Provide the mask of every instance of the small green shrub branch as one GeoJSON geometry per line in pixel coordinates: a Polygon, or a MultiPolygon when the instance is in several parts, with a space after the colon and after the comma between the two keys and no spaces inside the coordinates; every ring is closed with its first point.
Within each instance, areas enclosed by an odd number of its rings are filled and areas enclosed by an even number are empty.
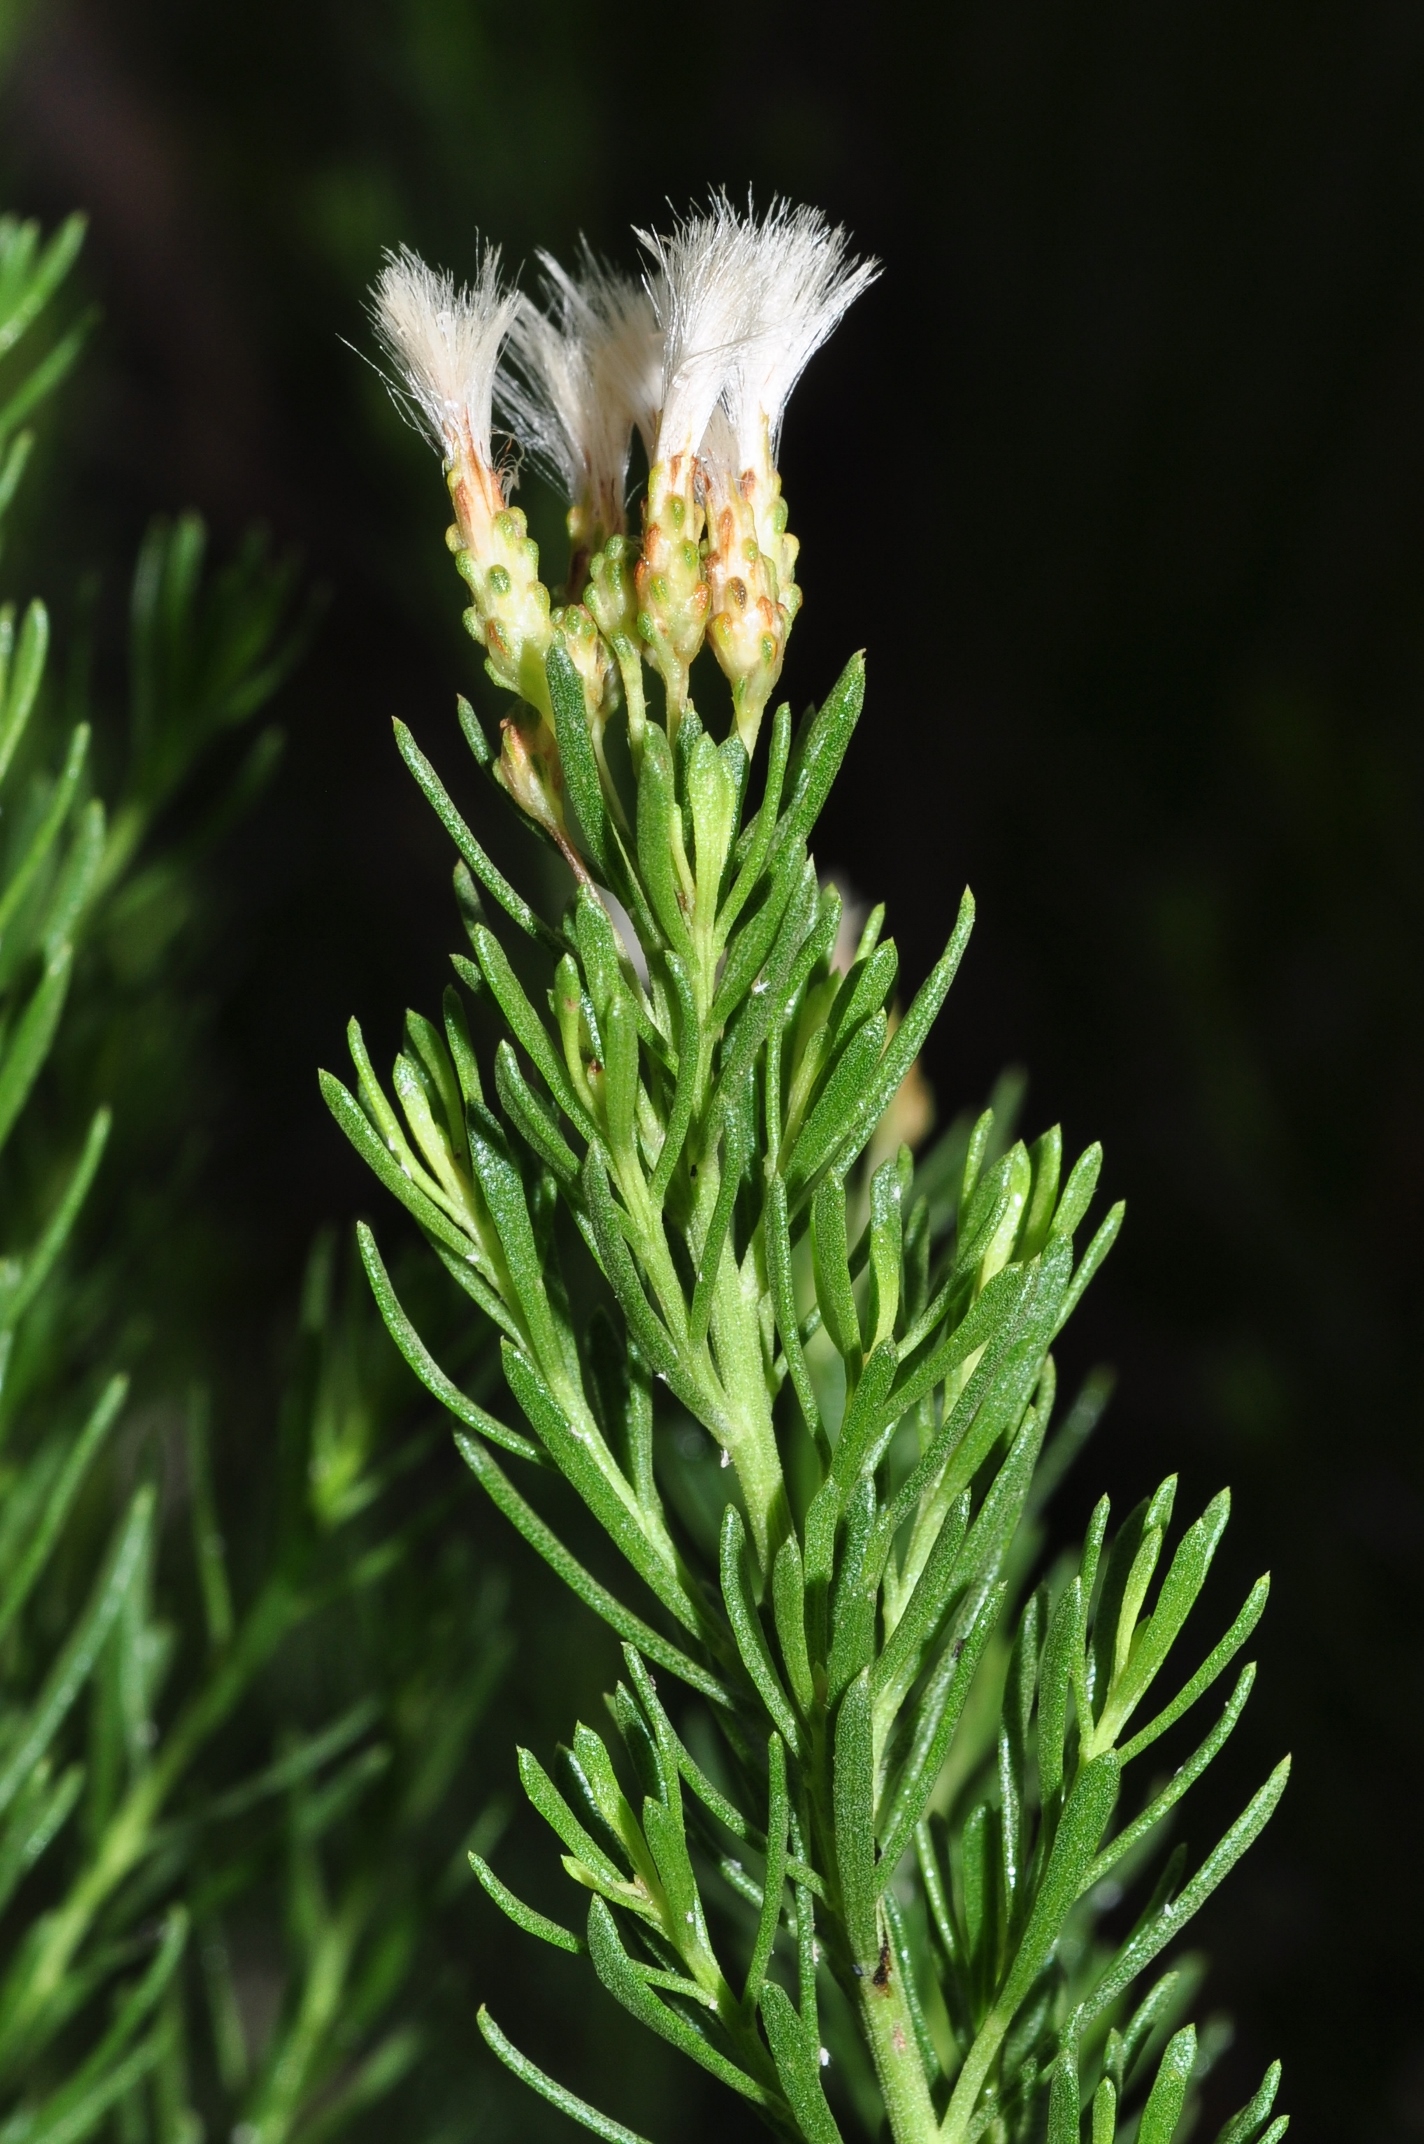
{"type": "MultiPolygon", "coordinates": [[[[546,1562],[622,1640],[627,1677],[609,1697],[615,1737],[580,1724],[551,1771],[526,1750],[519,1775],[587,1903],[581,1932],[523,1904],[479,1861],[489,1897],[533,1937],[581,1954],[624,2008],[756,2107],[777,2134],[819,2144],[884,2117],[897,2144],[1110,2140],[1130,2115],[1140,2144],[1168,2144],[1209,2054],[1177,2019],[1192,1977],[1180,1969],[1133,1993],[1268,1820],[1287,1778],[1283,1763],[1195,1871],[1169,1858],[1125,1938],[1104,1928],[1123,1883],[1142,1874],[1176,1803],[1223,1747],[1250,1692],[1250,1665],[1193,1755],[1154,1782],[1141,1762],[1239,1659],[1265,1604],[1265,1580],[1193,1673],[1174,1662],[1228,1517],[1226,1494],[1174,1536],[1175,1476],[1115,1527],[1104,1498],[1079,1554],[1040,1573],[1040,1504],[1102,1405],[1100,1382],[1060,1413],[1053,1347],[1121,1227],[1120,1205],[1089,1230],[1102,1156],[1092,1146],[1068,1167],[1056,1127],[1024,1144],[992,1108],[916,1162],[910,1143],[917,1060],[954,980],[974,919],[967,892],[941,959],[899,1008],[897,952],[877,909],[847,955],[843,896],[818,878],[810,843],[863,711],[861,656],[797,731],[782,704],[753,764],[798,595],[774,446],[784,392],[868,274],[818,218],[778,207],[759,222],[718,203],[660,241],[645,298],[591,262],[579,282],[554,272],[540,328],[485,254],[475,289],[461,293],[403,255],[378,289],[379,319],[411,399],[442,447],[457,517],[450,536],[492,679],[519,694],[496,753],[463,700],[463,734],[506,805],[566,859],[574,890],[553,926],[511,887],[404,726],[398,748],[457,848],[456,893],[470,943],[456,974],[504,1037],[482,1070],[460,991],[447,989],[440,1024],[412,1012],[387,1096],[353,1022],[354,1091],[322,1075],[335,1117],[499,1335],[504,1375],[525,1427],[511,1428],[457,1389],[406,1317],[369,1228],[360,1249],[386,1324],[415,1373],[456,1417],[458,1446],[485,1489],[546,1562]],[[491,396],[502,393],[529,445],[557,462],[571,490],[569,600],[555,604],[489,442],[491,396]],[[585,1570],[537,1512],[540,1475],[568,1481],[625,1559],[630,1583],[616,1595],[585,1570]],[[621,525],[621,485],[589,477],[601,451],[622,476],[635,423],[650,455],[640,542],[621,525]],[[692,703],[693,661],[706,640],[730,685],[729,733],[716,740],[692,703]],[[661,352],[651,417],[611,362],[631,323],[661,352]],[[688,1424],[707,1432],[720,1466],[688,1456],[688,1424]]],[[[493,2052],[576,2121],[610,2139],[632,2134],[538,2071],[482,2012],[493,2052]]],[[[1221,2140],[1276,2140],[1275,2071],[1221,2140]]]]}

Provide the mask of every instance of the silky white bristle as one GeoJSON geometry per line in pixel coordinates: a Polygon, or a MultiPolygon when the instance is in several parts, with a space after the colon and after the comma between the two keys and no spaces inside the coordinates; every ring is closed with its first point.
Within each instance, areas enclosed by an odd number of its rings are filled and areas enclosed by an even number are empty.
{"type": "MultiPolygon", "coordinates": [[[[650,290],[666,334],[662,417],[658,437],[657,458],[700,448],[719,403],[724,406],[744,462],[764,437],[774,450],[787,400],[806,364],[852,303],[879,273],[877,263],[851,258],[844,229],[831,226],[820,211],[777,200],[763,216],[736,211],[724,195],[716,195],[707,212],[676,224],[670,236],[638,232],[658,271],[650,290]]],[[[713,446],[724,444],[714,425],[713,446]]]]}
{"type": "Polygon", "coordinates": [[[501,413],[530,455],[578,501],[588,499],[621,517],[632,429],[636,423],[648,441],[655,425],[662,375],[662,337],[649,292],[605,267],[584,247],[577,277],[543,251],[545,310],[522,299],[510,333],[509,358],[495,386],[501,413]]]}
{"type": "Polygon", "coordinates": [[[398,372],[405,399],[439,449],[450,459],[462,443],[473,450],[487,466],[491,461],[492,402],[496,368],[521,302],[517,292],[501,282],[499,248],[485,245],[479,249],[474,282],[458,287],[452,275],[431,268],[406,246],[390,252],[373,292],[372,317],[382,342],[398,372]]]}
{"type": "Polygon", "coordinates": [[[774,457],[787,402],[807,363],[835,329],[847,310],[880,274],[877,261],[852,257],[844,228],[830,225],[821,211],[806,207],[793,208],[785,201],[774,204],[760,225],[750,224],[744,241],[758,284],[758,322],[728,383],[725,400],[745,464],[753,458],[763,425],[774,457]]]}

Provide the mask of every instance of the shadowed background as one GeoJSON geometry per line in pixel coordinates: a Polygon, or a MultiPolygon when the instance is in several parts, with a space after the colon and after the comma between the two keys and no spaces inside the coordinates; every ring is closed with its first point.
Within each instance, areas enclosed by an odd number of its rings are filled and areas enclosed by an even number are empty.
{"type": "MultiPolygon", "coordinates": [[[[317,1224],[379,1206],[316,1096],[315,1064],[340,1064],[347,1013],[388,1053],[404,1004],[432,1005],[455,937],[445,841],[394,757],[388,719],[401,714],[448,773],[461,773],[453,693],[483,686],[446,551],[439,471],[342,337],[368,351],[361,295],[388,243],[466,271],[480,228],[518,260],[577,235],[631,265],[628,230],[718,183],[819,202],[887,269],[795,396],[783,464],[807,599],[785,673],[794,706],[824,693],[852,645],[870,649],[869,706],[818,851],[888,909],[911,985],[934,960],[967,879],[981,922],[926,1064],[945,1116],[982,1097],[1005,1062],[1029,1065],[1028,1129],[1059,1117],[1074,1148],[1100,1135],[1129,1226],[1079,1319],[1068,1366],[1115,1362],[1119,1396],[1062,1502],[1073,1527],[1104,1485],[1122,1510],[1178,1463],[1192,1510],[1228,1479],[1238,1496],[1216,1611],[1268,1561],[1276,1574],[1256,1697],[1189,1830],[1200,1851],[1287,1746],[1297,1772],[1273,1826],[1201,1919],[1214,2001],[1238,2022],[1211,2104],[1229,2107],[1277,2053],[1300,2139],[1424,2137],[1424,2043],[1415,1934],[1424,1900],[1416,1815],[1424,1733],[1424,1477],[1419,1430],[1421,699],[1424,682],[1424,16],[1405,5],[963,0],[934,14],[895,0],[854,21],[795,7],[760,26],[460,0],[265,0],[202,12],[169,0],[51,0],[12,22],[0,124],[5,200],[50,219],[77,202],[93,216],[85,270],[105,322],[66,408],[29,554],[58,601],[102,567],[101,618],[122,600],[115,570],[153,508],[196,504],[225,539],[260,517],[329,589],[323,626],[285,699],[286,769],[229,858],[211,1085],[188,1166],[206,1231],[201,1259],[155,1255],[142,1280],[173,1344],[221,1364],[236,1452],[317,1224]]],[[[628,2038],[601,1992],[572,2024],[540,2022],[542,1994],[589,1987],[469,1901],[451,2016],[492,1992],[514,2037],[653,2134],[741,2136],[745,2117],[709,2092],[676,2117],[671,2056],[628,2038]]],[[[515,1576],[520,1665],[483,1744],[483,1787],[512,1780],[511,1739],[552,1740],[604,1684],[610,1660],[579,1611],[523,1597],[530,1569],[491,1527],[481,1537],[515,1576]]],[[[497,2088],[481,2049],[442,2055],[454,2135],[572,2134],[497,2088]]],[[[557,556],[558,512],[531,488],[525,504],[557,556]]]]}

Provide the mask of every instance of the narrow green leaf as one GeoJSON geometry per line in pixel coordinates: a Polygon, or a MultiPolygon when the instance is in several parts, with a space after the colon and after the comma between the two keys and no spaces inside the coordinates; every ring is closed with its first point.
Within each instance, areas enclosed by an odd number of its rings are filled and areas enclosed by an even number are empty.
{"type": "Polygon", "coordinates": [[[638,1499],[595,1430],[572,1423],[526,1356],[507,1342],[501,1342],[505,1378],[540,1441],[618,1549],[666,1609],[691,1632],[701,1634],[705,1619],[663,1548],[649,1537],[638,1499]]]}
{"type": "Polygon", "coordinates": [[[1231,1627],[1200,1668],[1167,1707],[1142,1728],[1119,1752],[1124,1765],[1147,1748],[1181,1718],[1217,1678],[1253,1632],[1263,1612],[1269,1592],[1269,1574],[1264,1574],[1256,1583],[1231,1627]]]}
{"type": "Polygon", "coordinates": [[[12,615],[7,609],[0,617],[0,782],[4,778],[25,731],[36,701],[46,664],[49,642],[49,618],[45,606],[36,599],[27,607],[18,640],[14,643],[12,615]]]}
{"type": "Polygon", "coordinates": [[[0,1147],[5,1143],[27,1099],[32,1086],[47,1057],[67,994],[72,968],[72,947],[62,943],[48,955],[42,974],[12,1034],[0,1065],[0,1147]]]}
{"type": "Polygon", "coordinates": [[[841,2134],[826,2100],[821,2079],[820,2051],[816,2038],[779,1984],[767,1981],[761,1995],[761,2015],[778,2077],[795,2121],[805,2144],[842,2144],[841,2134]]]}
{"type": "Polygon", "coordinates": [[[469,1238],[408,1175],[387,1149],[353,1095],[335,1076],[323,1070],[318,1073],[321,1092],[334,1118],[367,1165],[422,1226],[425,1231],[467,1264],[473,1248],[469,1238]]]}
{"type": "Polygon", "coordinates": [[[96,309],[90,308],[73,326],[52,345],[42,360],[34,366],[0,409],[0,441],[6,440],[65,378],[77,359],[97,315],[96,309]]]}
{"type": "MultiPolygon", "coordinates": [[[[1125,1201],[1113,1206],[1095,1234],[1077,1267],[1064,1299],[1059,1321],[1059,1331],[1068,1322],[1092,1279],[1115,1242],[1125,1216],[1125,1201]]],[[[1062,1235],[1055,1228],[1054,1235],[1062,1235]]]]}
{"type": "Polygon", "coordinates": [[[806,1634],[804,1577],[800,1547],[794,1532],[789,1532],[775,1553],[772,1572],[773,1615],[782,1659],[794,1698],[802,1713],[809,1715],[814,1699],[814,1692],[806,1634]]]}
{"type": "Polygon", "coordinates": [[[1071,2043],[1066,2043],[1060,2050],[1051,2072],[1048,2119],[1046,2144],[1080,2144],[1080,2088],[1074,2049],[1071,2043]]]}
{"type": "Polygon", "coordinates": [[[776,847],[808,840],[843,761],[863,706],[865,686],[864,652],[853,655],[810,725],[795,757],[791,794],[776,833],[776,847]]]}
{"type": "Polygon", "coordinates": [[[763,900],[732,939],[708,1020],[715,1030],[745,1001],[748,991],[776,942],[789,904],[805,879],[808,862],[803,850],[794,846],[780,858],[763,900]]]}
{"type": "Polygon", "coordinates": [[[801,1757],[804,1745],[803,1730],[778,1675],[746,1576],[746,1530],[737,1506],[730,1504],[724,1509],[720,1540],[720,1573],[722,1594],[740,1656],[772,1722],[794,1755],[801,1757]]]}
{"type": "Polygon", "coordinates": [[[1095,1193],[1102,1165],[1103,1153],[1101,1145],[1095,1142],[1087,1148],[1074,1165],[1057,1206],[1053,1221],[1053,1232],[1071,1238],[1086,1213],[1095,1193]]]}
{"type": "Polygon", "coordinates": [[[982,1600],[974,1605],[961,1638],[947,1645],[921,1705],[911,1745],[882,1831],[881,1881],[888,1884],[924,1812],[948,1750],[985,1647],[1000,1615],[1008,1587],[1001,1581],[987,1589],[982,1600]]]}
{"type": "Polygon", "coordinates": [[[85,1609],[55,1657],[0,1775],[0,1812],[7,1808],[35,1765],[43,1755],[84,1684],[135,1579],[144,1565],[153,1514],[154,1490],[146,1486],[135,1492],[85,1609]]]}
{"type": "Polygon", "coordinates": [[[658,926],[667,942],[680,957],[690,962],[693,955],[686,912],[691,896],[690,871],[686,883],[678,869],[678,861],[686,869],[672,755],[666,733],[654,723],[645,732],[643,759],[639,770],[636,831],[640,876],[658,926]]]}
{"type": "Polygon", "coordinates": [[[1095,1856],[1118,1794],[1120,1767],[1115,1754],[1109,1751],[1083,1768],[1069,1796],[1015,1957],[994,2008],[1007,2019],[1016,2011],[1053,1950],[1068,1913],[1079,1894],[1083,1875],[1095,1856]]]}
{"type": "Polygon", "coordinates": [[[91,734],[88,723],[80,723],[73,731],[63,768],[53,784],[46,805],[22,857],[17,861],[0,895],[0,938],[4,935],[40,873],[67,820],[85,766],[91,734]]]}
{"type": "Polygon", "coordinates": [[[182,1959],[188,1935],[188,1915],[181,1906],[168,1911],[152,1960],[138,1982],[121,1993],[110,2022],[92,2050],[62,2088],[42,2106],[34,2127],[25,2129],[25,2138],[43,2137],[46,2144],[70,2144],[90,2131],[96,2119],[95,2102],[112,2078],[112,2067],[157,2005],[182,1959]]]}
{"type": "Polygon", "coordinates": [[[811,1231],[817,1303],[827,1331],[839,1354],[858,1371],[861,1357],[861,1336],[850,1276],[847,1231],[847,1197],[844,1179],[830,1176],[820,1186],[813,1201],[811,1231]]]}
{"type": "Polygon", "coordinates": [[[591,738],[582,683],[566,647],[556,637],[545,659],[545,672],[567,793],[574,804],[586,849],[604,883],[611,883],[609,836],[606,810],[591,738]]]}
{"type": "Polygon", "coordinates": [[[536,1158],[551,1170],[565,1190],[577,1184],[580,1166],[577,1157],[564,1139],[552,1112],[526,1081],[509,1042],[502,1039],[496,1051],[495,1088],[509,1120],[536,1158]]]}
{"type": "Polygon", "coordinates": [[[360,1221],[356,1231],[359,1254],[385,1325],[401,1354],[425,1388],[464,1425],[516,1456],[538,1462],[542,1456],[539,1447],[519,1433],[511,1430],[462,1393],[431,1356],[396,1295],[369,1225],[360,1221]]]}
{"type": "Polygon", "coordinates": [[[894,984],[898,970],[898,949],[891,939],[868,954],[859,957],[846,976],[830,1016],[830,1024],[834,1044],[838,1047],[884,1005],[894,984]]]}
{"type": "Polygon", "coordinates": [[[1180,1800],[1211,1763],[1233,1731],[1252,1689],[1256,1672],[1254,1663],[1248,1663],[1241,1673],[1231,1699],[1214,1728],[1190,1758],[1173,1772],[1166,1784],[1134,1821],[1105,1848],[1085,1880],[1085,1889],[1090,1888],[1159,1821],[1180,1800]]]}
{"type": "Polygon", "coordinates": [[[496,2057],[523,2083],[576,2123],[605,2140],[605,2144],[648,2144],[648,2140],[602,2113],[559,2084],[513,2046],[498,2026],[485,2006],[481,2005],[477,2013],[477,2023],[482,2036],[496,2057]]]}
{"type": "Polygon", "coordinates": [[[878,1574],[866,1568],[878,1510],[875,1482],[867,1473],[856,1481],[847,1500],[846,1523],[838,1564],[832,1610],[832,1640],[827,1667],[827,1703],[833,1707],[846,1687],[872,1661],[875,1651],[878,1574]]]}
{"type": "Polygon", "coordinates": [[[747,1159],[751,1133],[749,1122],[752,1096],[746,1092],[741,1107],[729,1107],[724,1114],[721,1148],[721,1174],[713,1209],[699,1259],[693,1296],[688,1315],[689,1346],[699,1350],[706,1337],[716,1286],[747,1159]]]}
{"type": "MultiPolygon", "coordinates": [[[[648,1300],[631,1255],[601,1156],[591,1146],[581,1168],[581,1186],[603,1268],[635,1341],[654,1373],[662,1375],[680,1398],[686,1391],[679,1353],[665,1326],[648,1300]]],[[[691,1400],[692,1412],[698,1413],[697,1400],[691,1400]]]]}
{"type": "Polygon", "coordinates": [[[1196,2033],[1190,2023],[1174,2035],[1165,2049],[1148,2099],[1143,2111],[1138,2132],[1138,2144],[1170,2144],[1185,2103],[1186,2095],[1196,2057],[1196,2033]]]}
{"type": "Polygon", "coordinates": [[[1061,1595],[1051,1620],[1040,1675],[1038,1730],[1038,1759],[1040,1798],[1045,1808],[1062,1791],[1069,1700],[1075,1656],[1081,1657],[1084,1617],[1081,1579],[1076,1575],[1061,1595]]]}
{"type": "Polygon", "coordinates": [[[783,783],[790,750],[791,727],[789,703],[782,702],[774,715],[762,805],[750,827],[745,830],[734,855],[740,860],[736,879],[718,918],[718,939],[724,946],[734,921],[756,888],[766,864],[777,825],[783,783]]]}
{"type": "MultiPolygon", "coordinates": [[[[836,1721],[833,1766],[833,1800],[837,1870],[847,1937],[854,1960],[866,1971],[874,1969],[879,1953],[878,1893],[874,1812],[874,1732],[869,1670],[863,1670],[845,1692],[836,1721]]],[[[886,1882],[892,1872],[882,1856],[886,1882]]]]}
{"type": "Polygon", "coordinates": [[[701,1046],[701,1032],[696,999],[686,964],[674,952],[667,952],[663,961],[673,985],[679,1020],[677,1039],[678,1063],[672,1102],[663,1143],[650,1182],[650,1194],[656,1205],[661,1205],[684,1147],[698,1093],[701,1046]]]}
{"type": "Polygon", "coordinates": [[[562,951],[562,940],[530,907],[496,868],[459,813],[429,761],[420,750],[407,726],[397,718],[392,724],[400,754],[473,875],[512,920],[531,938],[555,951],[562,951]]]}
{"type": "Polygon", "coordinates": [[[44,309],[68,273],[82,245],[87,228],[87,216],[75,211],[54,231],[37,257],[24,241],[36,235],[36,225],[9,226],[14,235],[8,257],[3,314],[0,318],[0,357],[6,354],[15,346],[44,309]]]}
{"type": "Polygon", "coordinates": [[[815,1394],[800,1335],[796,1309],[786,1188],[779,1174],[770,1181],[764,1209],[764,1234],[768,1271],[777,1326],[798,1405],[821,1458],[823,1473],[831,1463],[830,1443],[815,1394]]]}
{"type": "Polygon", "coordinates": [[[547,1378],[558,1378],[568,1364],[545,1281],[546,1256],[535,1237],[523,1180],[500,1134],[498,1141],[487,1134],[484,1123],[472,1113],[469,1122],[470,1159],[503,1252],[509,1286],[500,1290],[507,1296],[511,1287],[516,1300],[510,1307],[518,1312],[539,1365],[547,1378]]]}
{"type": "Polygon", "coordinates": [[[531,1752],[521,1747],[516,1752],[521,1783],[531,1804],[550,1826],[569,1853],[602,1882],[616,1889],[629,1890],[629,1880],[584,1826],[551,1778],[531,1752]]]}
{"type": "Polygon", "coordinates": [[[473,1851],[468,1854],[469,1864],[492,1902],[524,1931],[555,1947],[574,1954],[582,1954],[586,1947],[582,1938],[519,1900],[500,1880],[486,1861],[473,1851]]]}
{"type": "Polygon", "coordinates": [[[850,1037],[833,1064],[784,1168],[789,1185],[797,1189],[810,1182],[833,1155],[840,1154],[853,1127],[861,1120],[866,1092],[875,1082],[875,1071],[884,1054],[888,1030],[887,1015],[878,1011],[850,1037]]]}
{"type": "Polygon", "coordinates": [[[790,1811],[787,1783],[785,1743],[775,1733],[768,1741],[768,1804],[766,1862],[761,1913],[742,1997],[744,2008],[754,2010],[762,1999],[768,1966],[780,1922],[786,1871],[788,1830],[790,1811]]]}
{"type": "Polygon", "coordinates": [[[1223,1491],[1184,1535],[1162,1583],[1153,1615],[1137,1628],[1123,1673],[1112,1691],[1107,1710],[1113,1724],[1114,1739],[1122,1724],[1135,1710],[1161,1668],[1203,1586],[1216,1549],[1226,1525],[1230,1508],[1229,1491],[1223,1491]]]}
{"type": "Polygon", "coordinates": [[[125,1375],[112,1376],[68,1452],[36,1522],[29,1528],[26,1544],[9,1575],[0,1599],[0,1641],[7,1634],[43,1571],[91,1465],[126,1398],[129,1381],[125,1375]]]}
{"type": "Polygon", "coordinates": [[[562,1111],[590,1143],[597,1140],[597,1129],[583,1104],[575,1094],[567,1071],[544,1024],[525,993],[502,947],[487,926],[476,924],[473,935],[479,970],[494,996],[516,1041],[526,1052],[562,1111]]]}
{"type": "Polygon", "coordinates": [[[1032,1175],[1032,1188],[1025,1207],[1014,1255],[1024,1262],[1038,1255],[1045,1246],[1051,1227],[1059,1190],[1062,1154],[1061,1127],[1054,1126],[1034,1142],[1028,1151],[1032,1175]]]}
{"type": "MultiPolygon", "coordinates": [[[[947,996],[973,926],[974,906],[972,897],[966,889],[954,931],[944,953],[920,989],[882,1057],[844,1131],[833,1156],[827,1158],[834,1167],[843,1170],[860,1151],[899,1088],[920,1051],[947,996]]],[[[810,1152],[795,1172],[788,1171],[788,1188],[795,1198],[811,1181],[810,1152]]],[[[823,1166],[818,1159],[813,1168],[823,1166]]]]}
{"type": "MultiPolygon", "coordinates": [[[[815,868],[808,859],[802,865],[767,958],[745,990],[735,1028],[727,1037],[716,1099],[738,1097],[774,1022],[783,1017],[788,1004],[794,1000],[799,967],[817,957],[821,946],[816,934],[818,904],[815,868]]],[[[722,992],[727,990],[727,977],[724,972],[722,992]]],[[[721,993],[712,1014],[718,1014],[721,993]]]]}

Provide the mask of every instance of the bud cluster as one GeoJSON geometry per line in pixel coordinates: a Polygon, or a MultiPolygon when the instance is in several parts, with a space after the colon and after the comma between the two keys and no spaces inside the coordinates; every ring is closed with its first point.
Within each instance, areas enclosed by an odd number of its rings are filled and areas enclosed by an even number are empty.
{"type": "Polygon", "coordinates": [[[644,664],[661,683],[663,722],[670,740],[690,707],[691,665],[707,643],[729,683],[735,731],[749,755],[780,674],[800,595],[776,457],[784,408],[804,366],[877,272],[819,212],[776,202],[766,214],[739,213],[722,196],[666,234],[637,233],[648,260],[640,282],[618,275],[585,249],[572,273],[543,253],[540,303],[502,278],[497,250],[482,250],[474,282],[462,289],[406,251],[390,255],[374,294],[374,317],[404,400],[442,453],[456,518],[448,537],[472,600],[465,618],[493,680],[522,704],[504,723],[498,776],[525,812],[554,838],[580,876],[587,873],[565,814],[563,767],[546,675],[551,648],[562,643],[582,687],[585,717],[607,810],[620,827],[628,821],[604,742],[609,719],[621,709],[634,773],[641,764],[647,717],[644,664]],[[493,446],[495,412],[510,438],[567,495],[570,548],[562,605],[552,599],[523,515],[508,502],[518,466],[493,446]],[[635,433],[648,463],[639,534],[628,528],[629,467],[635,433]]]}

